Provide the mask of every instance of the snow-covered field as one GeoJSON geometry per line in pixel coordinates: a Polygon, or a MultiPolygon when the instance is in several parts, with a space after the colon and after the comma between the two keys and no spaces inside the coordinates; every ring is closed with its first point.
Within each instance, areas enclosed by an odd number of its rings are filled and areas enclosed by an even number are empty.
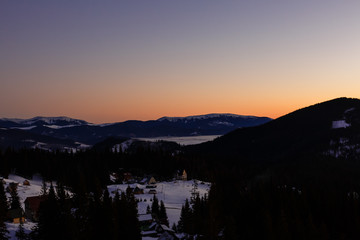
{"type": "MultiPolygon", "coordinates": [[[[17,189],[20,201],[22,205],[23,210],[24,208],[24,202],[27,197],[40,195],[42,183],[42,178],[39,176],[35,176],[34,175],[33,180],[26,179],[30,182],[30,186],[23,185],[24,180],[27,180],[24,178],[16,175],[10,174],[8,179],[4,179],[6,184],[5,189],[11,182],[18,183],[19,183],[17,189]]],[[[10,197],[10,193],[6,193],[8,198],[10,197]]]]}
{"type": "MultiPolygon", "coordinates": [[[[164,202],[169,220],[170,226],[174,223],[177,223],[180,217],[181,208],[187,198],[190,199],[191,195],[191,190],[193,189],[194,181],[185,181],[177,180],[179,181],[163,182],[156,183],[156,197],[164,202]]],[[[19,176],[10,174],[8,179],[5,179],[5,188],[12,182],[19,183],[18,188],[18,193],[23,209],[24,207],[24,202],[27,197],[40,195],[42,183],[42,178],[39,176],[34,176],[32,180],[27,180],[30,182],[30,186],[22,185],[25,179],[19,176]]],[[[117,185],[109,185],[108,189],[112,197],[115,195],[115,191],[125,191],[128,186],[135,188],[136,186],[144,190],[144,194],[135,195],[136,198],[140,200],[138,204],[138,210],[139,214],[145,214],[147,206],[152,204],[153,194],[148,193],[150,189],[147,189],[145,185],[137,184],[119,184],[117,185]]],[[[19,224],[6,223],[8,229],[10,233],[10,240],[16,240],[15,233],[18,230],[19,224]]],[[[210,183],[203,183],[198,181],[198,186],[197,190],[201,196],[207,193],[210,187],[210,183]]],[[[28,221],[24,224],[25,232],[29,233],[36,224],[28,221]]],[[[155,238],[144,237],[143,240],[150,240],[155,238]]],[[[8,199],[10,196],[7,192],[8,199]]]]}
{"type": "MultiPolygon", "coordinates": [[[[11,182],[18,183],[19,183],[17,190],[22,207],[24,210],[24,202],[27,197],[40,195],[42,183],[42,178],[39,176],[35,176],[34,175],[33,180],[27,180],[30,182],[30,186],[27,186],[23,185],[25,178],[16,175],[10,174],[8,179],[4,179],[5,181],[5,189],[11,182]]],[[[10,232],[10,240],[16,240],[15,233],[19,228],[19,224],[7,223],[6,223],[8,231],[10,232]]],[[[31,230],[35,225],[35,223],[27,221],[24,224],[24,228],[26,233],[29,233],[31,230]]],[[[7,193],[7,197],[9,198],[11,194],[7,193]]]]}
{"type": "MultiPolygon", "coordinates": [[[[164,203],[169,220],[170,227],[174,223],[178,223],[180,216],[181,208],[184,203],[186,199],[190,199],[191,195],[191,191],[193,188],[194,181],[183,181],[179,180],[177,181],[167,182],[163,182],[157,183],[156,195],[160,202],[162,200],[164,203]]],[[[116,190],[125,191],[128,186],[135,188],[136,186],[144,190],[144,194],[138,194],[134,196],[141,201],[138,204],[138,210],[139,214],[145,214],[147,206],[152,204],[152,201],[149,200],[153,198],[153,194],[148,193],[150,189],[146,189],[145,185],[137,184],[121,184],[117,185],[113,185],[107,186],[111,196],[114,196],[116,190]]],[[[210,188],[210,184],[198,181],[198,188],[197,190],[201,196],[207,193],[210,188]]]]}

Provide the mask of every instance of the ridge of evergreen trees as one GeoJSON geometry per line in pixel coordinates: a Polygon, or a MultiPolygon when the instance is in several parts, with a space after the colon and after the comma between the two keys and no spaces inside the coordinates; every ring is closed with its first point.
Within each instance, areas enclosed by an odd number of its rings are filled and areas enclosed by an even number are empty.
{"type": "MultiPolygon", "coordinates": [[[[143,149],[137,153],[118,153],[87,151],[73,154],[58,152],[50,153],[39,150],[26,150],[16,151],[10,150],[0,153],[0,166],[0,170],[5,176],[16,169],[17,173],[26,176],[39,172],[48,181],[57,181],[69,188],[74,195],[70,200],[59,195],[64,195],[63,190],[56,189],[56,207],[62,216],[55,225],[60,226],[65,220],[70,223],[65,229],[70,229],[75,235],[66,239],[94,239],[97,219],[95,210],[107,208],[108,197],[104,191],[109,181],[109,172],[117,172],[121,168],[134,170],[134,175],[146,172],[154,172],[165,178],[172,173],[173,169],[186,168],[189,175],[211,180],[212,186],[209,195],[202,198],[197,195],[184,204],[177,231],[200,235],[207,239],[216,239],[220,235],[227,239],[327,239],[356,239],[360,234],[360,205],[359,201],[360,187],[360,162],[349,159],[335,158],[327,156],[300,156],[290,161],[277,162],[276,165],[245,162],[231,157],[226,163],[214,157],[205,158],[180,154],[172,156],[143,149]]],[[[125,236],[130,236],[128,227],[131,221],[138,225],[136,206],[136,202],[129,192],[117,194],[111,202],[112,213],[110,217],[115,225],[114,229],[121,229],[125,236]]],[[[115,239],[121,235],[120,231],[116,230],[111,234],[115,239]]],[[[134,227],[135,236],[140,236],[139,229],[134,227]]],[[[155,209],[161,209],[161,201],[155,209]]],[[[57,212],[51,209],[51,213],[57,212]]]]}
{"type": "Polygon", "coordinates": [[[56,192],[51,182],[47,196],[47,200],[41,203],[39,213],[39,220],[36,226],[30,234],[31,240],[58,239],[84,239],[91,240],[104,239],[115,240],[117,239],[140,240],[141,236],[137,213],[137,204],[133,194],[117,193],[112,200],[107,189],[103,190],[100,189],[98,193],[75,193],[74,198],[68,198],[65,189],[61,183],[57,183],[56,192]]]}

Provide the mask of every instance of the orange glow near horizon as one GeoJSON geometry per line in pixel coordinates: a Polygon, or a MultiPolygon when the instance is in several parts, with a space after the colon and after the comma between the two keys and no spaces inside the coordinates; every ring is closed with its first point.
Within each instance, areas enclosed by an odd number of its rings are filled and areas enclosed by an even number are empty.
{"type": "Polygon", "coordinates": [[[27,118],[38,116],[67,116],[95,123],[118,122],[128,120],[151,120],[166,116],[184,116],[214,113],[228,113],[276,118],[301,108],[338,97],[359,97],[360,81],[360,17],[358,13],[360,2],[342,3],[322,0],[315,2],[292,1],[277,3],[255,1],[237,1],[224,3],[204,1],[189,2],[163,1],[150,2],[141,0],[141,5],[130,1],[107,4],[80,1],[66,3],[48,2],[33,3],[25,2],[19,4],[9,0],[0,4],[0,30],[2,34],[0,48],[0,117],[27,118]]]}

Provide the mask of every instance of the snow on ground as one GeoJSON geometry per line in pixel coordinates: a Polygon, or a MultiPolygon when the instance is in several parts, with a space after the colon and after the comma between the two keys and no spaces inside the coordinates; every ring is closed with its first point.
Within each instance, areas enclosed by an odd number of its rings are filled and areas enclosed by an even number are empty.
{"type": "Polygon", "coordinates": [[[38,126],[30,126],[28,127],[15,127],[11,129],[27,130],[30,130],[38,126]]]}
{"type": "MultiPolygon", "coordinates": [[[[9,236],[10,236],[9,240],[15,240],[17,239],[15,235],[17,230],[19,229],[19,224],[10,223],[6,222],[6,225],[9,232],[9,236]]],[[[32,222],[28,222],[28,221],[23,224],[23,225],[25,233],[29,234],[31,231],[31,230],[36,224],[32,222]]]]}
{"type": "Polygon", "coordinates": [[[120,150],[122,151],[126,151],[131,145],[133,142],[133,140],[131,139],[128,140],[123,142],[119,144],[117,144],[112,148],[112,152],[120,152],[120,150]]]}
{"type": "MultiPolygon", "coordinates": [[[[30,186],[23,185],[24,180],[27,180],[24,178],[16,175],[10,174],[8,178],[9,179],[4,179],[6,184],[5,189],[7,187],[9,183],[13,182],[15,183],[19,183],[17,189],[20,200],[21,205],[22,203],[22,207],[24,210],[24,202],[27,197],[39,195],[41,191],[42,181],[41,177],[39,176],[35,176],[34,175],[33,180],[26,179],[30,182],[30,186]]],[[[7,193],[7,197],[9,198],[11,194],[7,193]]]]}
{"type": "MultiPolygon", "coordinates": [[[[20,202],[22,205],[23,210],[24,208],[24,202],[27,197],[40,195],[42,183],[42,178],[38,175],[34,175],[32,180],[26,179],[22,177],[16,175],[10,174],[8,177],[8,179],[4,179],[5,183],[5,188],[11,183],[18,183],[17,191],[19,196],[20,202]],[[23,185],[24,180],[28,180],[30,182],[30,186],[23,185]]],[[[19,224],[10,223],[6,222],[7,228],[10,233],[10,240],[16,240],[15,233],[19,228],[19,224]]],[[[31,230],[36,224],[32,222],[26,221],[24,224],[24,229],[26,233],[32,232],[31,231],[31,230]]],[[[11,194],[7,193],[6,193],[6,194],[9,200],[11,194]]]]}
{"type": "Polygon", "coordinates": [[[60,126],[58,125],[44,125],[44,127],[55,129],[58,129],[67,128],[79,126],[80,125],[71,124],[69,125],[60,126]]]}
{"type": "Polygon", "coordinates": [[[336,120],[338,121],[333,121],[332,123],[332,127],[333,129],[346,128],[351,126],[348,122],[347,124],[345,120],[336,120]]]}
{"type": "MultiPolygon", "coordinates": [[[[185,181],[177,180],[179,181],[165,182],[160,182],[156,184],[158,186],[154,189],[157,191],[156,195],[159,200],[164,202],[171,227],[173,223],[178,223],[180,216],[182,206],[185,202],[186,199],[190,199],[191,195],[191,190],[193,189],[194,181],[185,181]]],[[[34,175],[32,180],[26,179],[30,182],[30,186],[23,185],[25,178],[16,175],[10,174],[8,179],[4,179],[5,183],[5,188],[12,182],[18,183],[18,193],[23,209],[24,207],[24,202],[27,197],[39,195],[41,191],[42,179],[39,175],[34,175]]],[[[135,188],[136,186],[144,190],[144,194],[135,195],[136,198],[140,200],[138,204],[138,214],[145,214],[148,205],[151,207],[153,195],[148,193],[150,189],[146,188],[146,185],[136,184],[118,184],[116,185],[109,185],[108,189],[112,197],[114,196],[116,191],[125,191],[128,186],[135,188]]],[[[207,193],[210,188],[210,184],[198,181],[198,188],[197,190],[201,196],[207,193]]],[[[18,230],[19,224],[7,223],[6,224],[11,236],[10,240],[16,239],[15,232],[18,230]]],[[[34,226],[36,224],[28,221],[24,225],[24,229],[28,234],[34,226]]],[[[158,238],[144,237],[143,240],[149,240],[156,239],[158,238]]],[[[7,192],[7,198],[11,197],[7,192]]]]}
{"type": "MultiPolygon", "coordinates": [[[[161,199],[164,203],[169,220],[169,223],[171,227],[175,223],[177,224],[179,220],[182,206],[185,202],[186,199],[190,199],[191,195],[191,191],[193,188],[194,181],[182,181],[178,181],[166,182],[161,182],[156,184],[157,188],[154,189],[157,191],[156,197],[161,201],[161,199]]],[[[121,184],[117,185],[113,185],[107,186],[111,196],[114,196],[116,191],[125,191],[128,186],[135,188],[136,186],[144,190],[144,194],[138,194],[134,196],[141,201],[138,204],[138,214],[145,214],[148,204],[151,208],[152,201],[149,200],[153,198],[153,194],[147,193],[152,189],[147,189],[145,185],[137,184],[121,184]]],[[[210,184],[198,181],[198,188],[197,190],[201,196],[207,193],[210,188],[210,184]]]]}

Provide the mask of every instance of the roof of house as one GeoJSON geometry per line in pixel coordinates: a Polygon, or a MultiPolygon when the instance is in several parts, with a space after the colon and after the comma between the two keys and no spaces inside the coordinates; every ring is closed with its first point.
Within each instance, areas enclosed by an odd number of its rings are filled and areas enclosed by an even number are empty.
{"type": "Polygon", "coordinates": [[[160,225],[164,231],[173,232],[174,234],[174,230],[170,228],[165,225],[162,224],[160,225]]]}
{"type": "Polygon", "coordinates": [[[23,210],[20,208],[16,208],[18,209],[13,209],[8,211],[8,217],[14,219],[14,218],[18,218],[23,217],[24,213],[23,215],[23,210]]]}
{"type": "Polygon", "coordinates": [[[152,218],[151,214],[141,214],[143,215],[139,215],[138,220],[139,218],[139,222],[145,221],[149,221],[153,219],[152,218]]]}

